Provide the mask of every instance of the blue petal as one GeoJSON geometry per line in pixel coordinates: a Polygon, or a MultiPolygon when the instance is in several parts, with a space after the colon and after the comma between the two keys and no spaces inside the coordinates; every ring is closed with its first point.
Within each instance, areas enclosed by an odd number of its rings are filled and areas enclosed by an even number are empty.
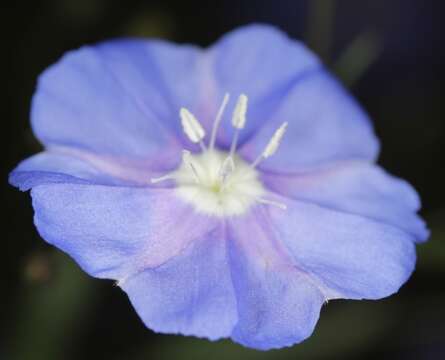
{"type": "Polygon", "coordinates": [[[120,285],[128,293],[130,300],[147,327],[161,333],[177,333],[208,338],[212,340],[229,336],[237,319],[236,305],[227,257],[226,244],[221,225],[211,231],[196,238],[190,246],[182,250],[181,254],[158,267],[144,270],[131,277],[120,285]]]}
{"type": "Polygon", "coordinates": [[[287,201],[287,210],[268,208],[277,235],[286,246],[297,265],[316,277],[322,285],[329,288],[335,293],[329,298],[372,299],[376,299],[388,296],[396,292],[409,277],[414,269],[416,257],[413,236],[395,227],[358,216],[328,209],[309,203],[298,201],[287,201]]]}
{"type": "Polygon", "coordinates": [[[261,99],[270,94],[272,90],[292,83],[295,78],[319,69],[321,65],[319,59],[301,43],[290,39],[286,34],[271,26],[255,24],[238,28],[225,35],[212,47],[208,51],[212,61],[215,80],[222,90],[228,91],[235,96],[244,92],[254,99],[261,99]]]}
{"type": "Polygon", "coordinates": [[[78,50],[67,53],[60,61],[45,71],[40,78],[32,106],[32,124],[37,137],[46,145],[60,145],[78,148],[102,154],[144,158],[169,147],[174,147],[178,150],[180,145],[174,132],[178,132],[180,128],[178,114],[180,106],[186,106],[195,100],[201,79],[200,72],[200,50],[190,46],[178,46],[159,41],[129,40],[107,42],[94,47],[86,46],[78,50]]]}
{"type": "Polygon", "coordinates": [[[420,200],[415,190],[406,182],[388,174],[378,166],[362,162],[347,162],[333,165],[313,172],[287,175],[264,173],[263,178],[269,189],[286,196],[305,201],[312,202],[318,205],[340,211],[363,216],[397,227],[413,235],[417,241],[425,241],[428,237],[429,233],[423,221],[416,213],[420,208],[420,200]]]}
{"type": "MultiPolygon", "coordinates": [[[[295,82],[321,69],[320,61],[303,44],[291,40],[282,32],[272,26],[262,25],[249,25],[235,30],[227,34],[210,49],[207,54],[212,71],[215,90],[207,92],[211,94],[215,92],[220,100],[225,92],[229,92],[232,96],[232,107],[236,101],[236,97],[243,93],[248,94],[249,100],[248,121],[240,136],[241,141],[249,137],[268,115],[261,115],[272,95],[279,90],[286,89],[295,82]]],[[[222,124],[224,129],[220,136],[220,142],[227,146],[230,136],[233,132],[229,119],[222,124]]]]}
{"type": "Polygon", "coordinates": [[[252,159],[262,152],[275,130],[284,122],[288,122],[287,130],[278,150],[271,158],[264,161],[259,167],[265,170],[287,172],[298,171],[315,168],[332,162],[356,159],[370,161],[376,160],[379,149],[379,145],[367,116],[354,100],[328,72],[321,71],[296,82],[289,89],[274,92],[270,100],[279,104],[271,113],[259,106],[260,114],[255,113],[258,129],[246,142],[241,152],[246,157],[252,159]]]}
{"type": "MultiPolygon", "coordinates": [[[[249,105],[246,126],[240,133],[241,154],[251,160],[261,153],[276,128],[285,121],[289,122],[288,130],[277,154],[269,161],[265,161],[261,167],[276,170],[292,170],[310,167],[335,160],[356,158],[374,160],[378,154],[379,145],[367,116],[352,98],[324,68],[315,55],[299,42],[289,39],[285,34],[270,26],[254,25],[240,28],[224,36],[208,53],[214,75],[216,99],[221,99],[224,92],[229,91],[233,97],[245,92],[249,98],[249,105]]],[[[233,130],[227,118],[219,138],[219,144],[224,147],[228,146],[233,130]]]]}
{"type": "Polygon", "coordinates": [[[249,215],[242,218],[233,218],[229,224],[230,256],[233,282],[236,294],[239,320],[232,334],[232,339],[246,346],[264,350],[288,346],[303,341],[312,333],[319,316],[320,309],[326,297],[321,288],[310,277],[307,273],[296,267],[288,256],[286,251],[276,240],[270,224],[256,210],[249,215]]]}
{"type": "Polygon", "coordinates": [[[177,254],[193,239],[207,232],[215,225],[212,221],[196,223],[190,208],[184,204],[177,201],[176,195],[170,190],[93,185],[77,184],[53,184],[41,185],[32,188],[33,205],[35,212],[34,222],[41,236],[48,242],[56,246],[73,257],[86,272],[95,277],[115,279],[121,281],[145,268],[158,266],[177,254]]]}

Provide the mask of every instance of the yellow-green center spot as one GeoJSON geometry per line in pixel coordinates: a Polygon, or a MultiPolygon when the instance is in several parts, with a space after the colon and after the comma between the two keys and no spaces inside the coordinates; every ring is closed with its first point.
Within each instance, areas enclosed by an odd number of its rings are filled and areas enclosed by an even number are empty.
{"type": "Polygon", "coordinates": [[[222,188],[221,184],[217,182],[218,183],[215,183],[210,186],[210,190],[215,193],[217,193],[221,192],[222,188]]]}

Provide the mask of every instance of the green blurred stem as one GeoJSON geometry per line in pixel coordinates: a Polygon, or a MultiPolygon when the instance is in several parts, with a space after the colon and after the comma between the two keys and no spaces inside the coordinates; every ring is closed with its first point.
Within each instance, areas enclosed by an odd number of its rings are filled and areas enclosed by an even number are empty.
{"type": "Polygon", "coordinates": [[[334,72],[342,79],[343,83],[349,87],[352,87],[369,68],[377,59],[380,55],[383,48],[382,44],[377,34],[373,31],[368,31],[358,35],[342,53],[334,64],[333,67],[334,72]]]}

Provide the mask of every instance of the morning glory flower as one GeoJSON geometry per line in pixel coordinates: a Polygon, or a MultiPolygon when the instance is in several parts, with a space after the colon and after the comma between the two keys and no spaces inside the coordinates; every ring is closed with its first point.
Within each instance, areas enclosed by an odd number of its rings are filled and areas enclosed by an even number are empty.
{"type": "Polygon", "coordinates": [[[10,182],[22,190],[31,190],[36,226],[43,239],[69,254],[90,276],[117,280],[146,326],[159,333],[176,333],[212,339],[230,338],[242,345],[258,349],[279,348],[301,342],[313,333],[322,305],[331,299],[377,299],[394,294],[409,277],[415,267],[415,243],[427,240],[428,231],[417,213],[421,202],[409,183],[391,176],[375,164],[380,147],[367,116],[309,49],[270,26],[254,25],[232,31],[208,49],[156,40],[130,39],[109,41],[70,52],[41,75],[32,104],[31,120],[34,133],[44,146],[44,151],[20,163],[10,176],[10,182]]]}

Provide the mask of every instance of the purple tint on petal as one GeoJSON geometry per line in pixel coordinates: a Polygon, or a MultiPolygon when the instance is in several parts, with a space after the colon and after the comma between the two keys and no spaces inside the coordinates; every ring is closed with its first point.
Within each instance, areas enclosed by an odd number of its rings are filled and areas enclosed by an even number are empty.
{"type": "Polygon", "coordinates": [[[283,175],[264,172],[261,177],[268,188],[286,197],[309,202],[341,212],[345,212],[362,216],[397,227],[412,234],[419,241],[424,241],[430,236],[424,222],[416,213],[420,207],[420,200],[414,189],[406,182],[388,174],[378,166],[362,162],[344,162],[310,172],[283,175]]]}
{"type": "Polygon", "coordinates": [[[211,221],[197,224],[191,216],[192,208],[178,201],[172,190],[140,188],[128,188],[113,186],[67,184],[40,185],[32,189],[33,204],[35,212],[35,224],[44,239],[72,256],[87,273],[96,277],[122,280],[148,267],[155,267],[175,256],[195,238],[208,231],[214,226],[211,221]]]}
{"type": "Polygon", "coordinates": [[[144,270],[127,279],[121,286],[127,293],[133,305],[144,322],[147,326],[157,332],[168,333],[177,333],[208,338],[213,340],[229,336],[237,320],[236,302],[231,281],[224,234],[221,224],[215,228],[198,224],[215,223],[208,218],[196,216],[193,221],[200,227],[207,227],[212,230],[201,234],[186,248],[179,254],[167,262],[158,267],[144,270]]]}
{"type": "Polygon", "coordinates": [[[376,299],[388,296],[396,292],[406,281],[410,276],[414,268],[416,258],[413,237],[407,233],[391,226],[358,216],[328,209],[309,203],[298,201],[288,201],[284,198],[280,200],[287,204],[287,211],[269,207],[270,217],[278,236],[288,249],[296,264],[315,276],[328,287],[338,293],[338,298],[362,299],[376,299]]]}
{"type": "Polygon", "coordinates": [[[264,350],[288,346],[303,341],[312,333],[319,316],[320,309],[326,297],[319,287],[308,274],[295,266],[280,243],[276,239],[260,210],[256,209],[249,214],[243,217],[231,219],[229,225],[229,243],[232,277],[237,299],[239,320],[232,335],[233,340],[247,346],[264,350]]]}
{"type": "Polygon", "coordinates": [[[41,184],[54,183],[69,183],[135,186],[151,186],[150,179],[162,175],[176,168],[180,160],[178,154],[172,154],[167,151],[152,159],[135,159],[121,158],[94,154],[94,153],[75,149],[58,147],[35,155],[21,162],[11,174],[9,179],[10,183],[24,191],[41,184]]]}

